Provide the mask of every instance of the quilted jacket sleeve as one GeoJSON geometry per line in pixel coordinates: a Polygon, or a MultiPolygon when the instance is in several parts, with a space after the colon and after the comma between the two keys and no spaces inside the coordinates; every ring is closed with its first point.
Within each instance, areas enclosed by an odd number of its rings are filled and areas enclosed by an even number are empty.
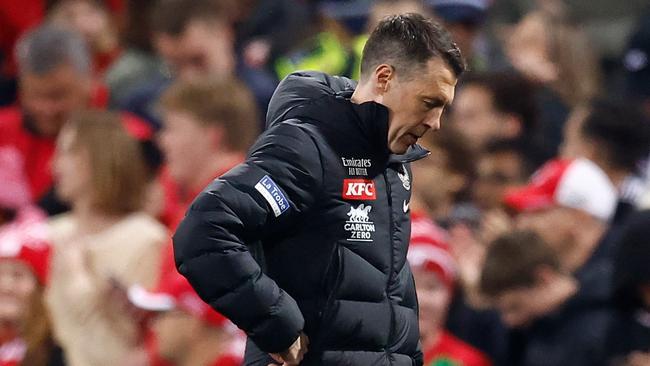
{"type": "Polygon", "coordinates": [[[246,161],[209,185],[194,201],[173,237],[175,259],[178,270],[188,279],[201,298],[240,327],[261,350],[272,353],[283,351],[297,338],[304,325],[304,319],[294,299],[265,274],[253,257],[247,246],[272,233],[280,233],[290,228],[314,203],[321,189],[323,178],[323,168],[318,147],[310,135],[301,127],[291,123],[282,123],[268,130],[253,147],[246,161]]]}

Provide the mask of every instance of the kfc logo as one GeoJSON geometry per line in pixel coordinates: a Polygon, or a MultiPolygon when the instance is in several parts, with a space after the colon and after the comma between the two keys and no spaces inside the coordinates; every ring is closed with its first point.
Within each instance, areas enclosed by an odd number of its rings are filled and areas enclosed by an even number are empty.
{"type": "Polygon", "coordinates": [[[360,179],[345,179],[343,183],[343,198],[351,200],[376,200],[376,193],[374,183],[372,180],[360,179]]]}

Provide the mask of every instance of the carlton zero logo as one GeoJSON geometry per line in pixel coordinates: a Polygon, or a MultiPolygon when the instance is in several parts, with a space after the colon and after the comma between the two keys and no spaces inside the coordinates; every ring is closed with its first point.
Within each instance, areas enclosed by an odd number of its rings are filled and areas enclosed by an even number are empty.
{"type": "Polygon", "coordinates": [[[373,242],[372,234],[375,232],[375,225],[370,219],[369,213],[371,212],[373,206],[362,204],[361,204],[356,207],[352,206],[347,214],[349,218],[344,225],[344,229],[349,235],[346,241],[365,242],[373,242]]]}
{"type": "Polygon", "coordinates": [[[343,184],[343,189],[342,191],[344,199],[353,200],[376,200],[376,194],[374,182],[372,180],[362,179],[344,179],[343,184]]]}

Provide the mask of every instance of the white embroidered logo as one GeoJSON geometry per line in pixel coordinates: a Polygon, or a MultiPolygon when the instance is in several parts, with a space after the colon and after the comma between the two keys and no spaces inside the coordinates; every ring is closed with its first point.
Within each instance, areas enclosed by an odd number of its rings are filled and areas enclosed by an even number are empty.
{"type": "Polygon", "coordinates": [[[356,207],[352,206],[347,214],[349,219],[344,226],[344,230],[348,232],[350,236],[349,235],[348,241],[364,242],[373,242],[372,233],[375,232],[375,225],[370,219],[369,214],[372,210],[372,206],[363,204],[361,204],[356,207]]]}
{"type": "Polygon", "coordinates": [[[403,186],[406,190],[410,190],[411,186],[410,182],[410,178],[407,170],[405,166],[403,164],[398,171],[397,174],[403,185],[403,186]]]}
{"type": "Polygon", "coordinates": [[[406,213],[409,211],[410,202],[408,202],[405,200],[404,199],[403,206],[403,212],[406,213]]]}
{"type": "Polygon", "coordinates": [[[371,206],[365,206],[364,204],[360,204],[357,208],[351,207],[350,211],[347,215],[350,217],[350,221],[353,222],[367,222],[369,221],[369,217],[368,215],[372,208],[371,206]]]}

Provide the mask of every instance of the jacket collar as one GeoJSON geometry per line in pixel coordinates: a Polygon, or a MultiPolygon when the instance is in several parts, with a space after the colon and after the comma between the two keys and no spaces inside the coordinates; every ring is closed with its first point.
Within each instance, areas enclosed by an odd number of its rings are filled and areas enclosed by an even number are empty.
{"type": "Polygon", "coordinates": [[[388,147],[388,126],[389,112],[388,108],[381,104],[374,102],[365,102],[360,104],[352,104],[353,108],[357,114],[359,123],[363,131],[367,134],[367,138],[372,141],[374,146],[384,155],[388,155],[388,163],[409,163],[424,158],[431,153],[418,144],[410,146],[404,154],[395,154],[391,153],[388,147]]]}

